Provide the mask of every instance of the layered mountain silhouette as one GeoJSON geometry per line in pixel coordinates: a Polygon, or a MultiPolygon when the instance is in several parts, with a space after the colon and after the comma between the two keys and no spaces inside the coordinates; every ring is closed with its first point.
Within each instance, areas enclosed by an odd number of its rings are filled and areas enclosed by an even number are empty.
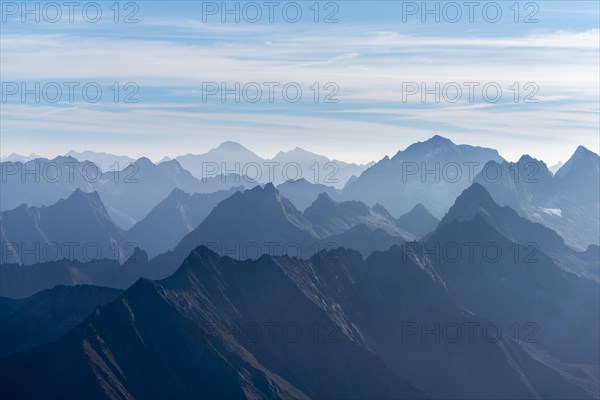
{"type": "MultiPolygon", "coordinates": [[[[599,393],[600,323],[600,247],[596,244],[571,246],[566,223],[554,231],[545,220],[536,220],[533,210],[557,217],[579,213],[581,218],[593,206],[597,155],[582,148],[553,176],[541,162],[527,156],[512,165],[499,159],[487,163],[476,179],[455,195],[438,221],[423,198],[440,206],[463,181],[441,183],[439,190],[411,177],[398,192],[388,191],[377,201],[343,200],[347,190],[362,180],[367,171],[339,193],[337,189],[302,180],[275,185],[231,188],[204,194],[197,185],[199,181],[173,160],[155,164],[143,159],[136,161],[149,181],[160,175],[158,188],[139,187],[140,193],[122,183],[98,182],[105,192],[73,188],[69,195],[49,206],[21,206],[0,214],[3,255],[11,254],[0,266],[0,296],[0,315],[27,335],[7,338],[0,353],[0,390],[11,398],[65,397],[182,398],[426,398],[597,398],[599,393]],[[85,262],[76,257],[32,264],[16,252],[4,253],[8,243],[52,243],[56,241],[93,241],[112,250],[111,243],[122,241],[141,247],[132,249],[119,248],[119,256],[85,262]],[[125,232],[115,224],[102,196],[107,195],[114,213],[131,214],[135,202],[154,203],[133,228],[125,232]],[[28,327],[61,326],[58,334],[39,340],[28,327]],[[493,182],[491,171],[512,173],[493,182]],[[76,284],[114,287],[125,291],[86,286],[76,284]]],[[[419,158],[449,160],[494,156],[492,150],[459,146],[436,136],[372,167],[390,172],[419,158]]],[[[370,177],[361,184],[365,196],[377,179],[370,177]]],[[[237,176],[229,175],[222,180],[231,185],[237,176]]]]}
{"type": "MultiPolygon", "coordinates": [[[[396,222],[382,206],[369,207],[359,202],[336,202],[323,193],[303,214],[271,184],[243,191],[220,192],[190,195],[176,190],[145,219],[128,232],[119,231],[125,244],[122,259],[106,256],[106,261],[96,256],[92,265],[76,262],[79,258],[62,260],[52,259],[56,263],[27,266],[18,265],[20,259],[10,258],[0,266],[1,296],[24,297],[59,284],[90,284],[109,287],[126,288],[141,276],[156,279],[168,277],[193,249],[200,245],[236,259],[259,258],[262,254],[281,255],[285,254],[305,259],[322,250],[339,247],[355,248],[366,256],[377,250],[386,250],[394,244],[399,244],[416,237],[396,226],[396,222]],[[204,219],[210,205],[218,203],[204,219]],[[127,258],[121,271],[117,260],[123,262],[127,258]]],[[[98,236],[94,243],[102,243],[106,248],[111,245],[105,234],[98,236]]],[[[29,247],[35,246],[37,238],[31,238],[29,247]]],[[[110,217],[104,215],[109,227],[110,217]]]]}
{"type": "Polygon", "coordinates": [[[76,158],[59,156],[51,160],[43,158],[37,158],[23,162],[17,161],[13,162],[7,161],[0,163],[2,178],[2,195],[0,199],[0,211],[12,210],[24,204],[37,207],[54,204],[59,200],[69,197],[75,189],[80,189],[86,192],[94,191],[95,185],[99,181],[102,172],[91,162],[79,162],[76,158]]]}
{"type": "Polygon", "coordinates": [[[143,157],[121,170],[103,171],[98,165],[88,161],[79,161],[72,157],[58,157],[52,160],[36,159],[23,163],[4,162],[0,164],[3,177],[3,194],[0,205],[2,211],[11,210],[23,204],[30,206],[48,206],[68,197],[74,190],[79,189],[85,192],[98,192],[112,219],[123,229],[129,229],[149,213],[158,203],[165,199],[176,187],[188,193],[209,193],[241,186],[252,187],[256,184],[251,178],[234,174],[224,175],[214,175],[204,180],[196,179],[175,160],[156,164],[143,157]]]}
{"type": "Polygon", "coordinates": [[[209,250],[191,254],[176,274],[162,282],[139,281],[116,301],[98,310],[70,335],[75,340],[61,340],[3,360],[2,365],[11,365],[10,371],[2,369],[0,388],[15,399],[43,393],[50,397],[74,396],[117,397],[305,398],[423,398],[424,393],[394,373],[372,353],[343,332],[337,333],[339,327],[330,314],[312,299],[287,272],[294,262],[288,259],[282,261],[290,265],[283,266],[268,256],[255,262],[235,262],[229,259],[221,259],[209,250]],[[262,327],[269,323],[281,326],[271,338],[264,336],[254,339],[246,328],[253,326],[262,327]],[[31,367],[49,370],[43,378],[33,373],[27,385],[24,379],[31,367]],[[68,387],[59,384],[58,376],[71,376],[74,383],[68,387]],[[111,335],[111,326],[121,327],[119,335],[111,335]],[[332,330],[321,333],[310,331],[315,328],[332,330]],[[56,363],[58,354],[62,354],[63,362],[56,363]]]}
{"type": "Polygon", "coordinates": [[[321,184],[341,189],[352,176],[360,175],[364,170],[372,165],[372,162],[364,165],[360,164],[349,163],[333,159],[307,151],[301,148],[297,147],[292,150],[285,152],[279,152],[269,161],[278,163],[282,171],[281,178],[276,175],[275,184],[294,179],[304,179],[315,184],[321,184]],[[297,176],[295,170],[301,170],[302,176],[297,176]]]}
{"type": "MultiPolygon", "coordinates": [[[[257,166],[262,167],[262,158],[238,143],[227,141],[212,149],[205,153],[196,155],[191,153],[181,156],[175,158],[181,165],[193,175],[199,179],[205,179],[217,174],[233,173],[240,175],[244,175],[242,171],[247,168],[248,172],[252,167],[252,172],[257,171],[251,166],[257,166]]],[[[259,178],[256,174],[253,178],[259,178]]]]}
{"type": "Polygon", "coordinates": [[[0,296],[16,299],[26,298],[46,289],[51,289],[58,285],[90,285],[113,288],[126,289],[142,276],[148,275],[149,260],[147,254],[142,249],[134,249],[133,253],[125,262],[121,263],[112,258],[108,258],[87,262],[65,259],[29,265],[11,264],[0,264],[0,296]]]}
{"type": "Polygon", "coordinates": [[[407,213],[400,216],[396,221],[397,226],[413,235],[417,238],[420,238],[433,231],[437,227],[439,220],[432,215],[420,202],[414,208],[407,213]]]}
{"type": "Polygon", "coordinates": [[[496,150],[466,145],[457,145],[448,139],[437,135],[424,142],[418,142],[399,152],[391,158],[386,157],[365,171],[353,182],[343,189],[342,199],[362,201],[368,205],[381,204],[396,217],[409,212],[416,204],[421,203],[437,218],[443,216],[459,194],[472,183],[475,176],[488,161],[503,162],[496,150]]]}
{"type": "Polygon", "coordinates": [[[169,196],[152,209],[148,215],[126,232],[128,240],[145,250],[150,257],[172,250],[181,240],[187,234],[197,227],[219,202],[239,191],[243,191],[244,187],[240,186],[227,190],[222,190],[211,193],[201,193],[189,194],[180,189],[174,189],[169,196]]]}
{"type": "Polygon", "coordinates": [[[366,258],[375,251],[384,251],[395,245],[399,245],[406,242],[405,237],[392,234],[381,228],[376,228],[370,227],[363,223],[360,223],[341,233],[332,235],[327,237],[321,241],[321,248],[326,249],[333,249],[341,247],[359,251],[362,256],[366,258]]]}
{"type": "MultiPolygon", "coordinates": [[[[596,314],[600,313],[598,282],[580,277],[564,270],[542,251],[533,251],[529,244],[522,244],[508,239],[489,224],[485,216],[478,212],[472,219],[442,223],[422,246],[430,250],[430,259],[434,260],[436,269],[457,301],[475,314],[485,317],[501,325],[511,335],[517,335],[527,344],[530,352],[549,365],[559,367],[562,362],[576,365],[597,365],[600,353],[598,340],[600,329],[596,314]],[[436,247],[440,250],[435,255],[431,254],[436,247]]],[[[575,376],[586,369],[576,372],[569,372],[575,376]]]]}
{"type": "Polygon", "coordinates": [[[253,179],[262,183],[270,182],[278,185],[290,180],[299,180],[304,179],[311,183],[342,188],[351,176],[359,174],[370,165],[362,165],[333,160],[297,147],[291,151],[277,153],[272,159],[262,158],[238,143],[232,142],[225,142],[204,154],[188,154],[175,158],[184,168],[188,170],[196,177],[202,179],[215,171],[222,174],[226,171],[231,171],[240,175],[246,175],[253,179]]]}
{"type": "Polygon", "coordinates": [[[372,230],[381,229],[393,235],[411,239],[411,236],[396,226],[396,222],[385,209],[379,205],[371,208],[359,201],[353,201],[335,202],[327,193],[322,193],[304,212],[304,216],[311,222],[320,237],[325,237],[342,233],[359,224],[364,224],[372,230]]]}
{"type": "Polygon", "coordinates": [[[277,190],[285,197],[291,201],[298,210],[304,211],[316,200],[321,193],[325,193],[333,199],[337,199],[339,195],[339,190],[333,187],[316,183],[312,183],[303,178],[298,180],[288,181],[276,186],[277,190]]]}
{"type": "Polygon", "coordinates": [[[122,292],[121,290],[87,285],[67,286],[60,285],[40,292],[28,298],[16,300],[0,296],[0,317],[2,321],[2,330],[0,344],[0,357],[26,350],[32,347],[56,340],[65,335],[79,324],[99,306],[105,305],[118,297],[122,292]]]}
{"type": "Polygon", "coordinates": [[[559,233],[571,247],[584,251],[588,245],[600,243],[598,227],[600,223],[600,156],[580,146],[569,160],[553,175],[543,162],[524,155],[517,163],[504,162],[500,163],[490,162],[474,180],[487,189],[498,204],[510,206],[521,215],[535,222],[541,223],[559,233]]]}
{"type": "Polygon", "coordinates": [[[172,252],[158,257],[156,261],[162,270],[162,264],[179,265],[191,251],[201,244],[223,255],[228,255],[235,259],[257,258],[264,254],[279,255],[286,254],[295,255],[302,258],[307,258],[311,247],[313,254],[319,249],[313,249],[319,237],[310,221],[299,211],[269,183],[263,187],[257,186],[252,189],[236,193],[219,203],[197,228],[184,237],[172,252]]]}
{"type": "Polygon", "coordinates": [[[406,248],[396,247],[363,260],[357,252],[345,250],[321,252],[309,260],[264,256],[254,261],[238,261],[219,256],[206,248],[196,248],[170,278],[157,282],[140,280],[115,301],[97,310],[67,337],[1,360],[0,389],[12,398],[49,397],[204,397],[385,398],[420,398],[428,394],[435,397],[488,398],[572,397],[591,398],[592,394],[528,353],[516,340],[504,337],[494,340],[480,340],[479,330],[473,340],[435,340],[435,322],[479,326],[487,322],[461,308],[453,299],[431,263],[406,248]],[[70,376],[74,382],[67,387],[60,383],[60,376],[70,376]],[[119,326],[118,334],[114,334],[113,326],[119,326]],[[424,336],[420,329],[430,330],[424,336]],[[41,375],[33,372],[48,371],[41,375]]]}
{"type": "Polygon", "coordinates": [[[128,244],[123,232],[111,219],[97,192],[86,193],[77,188],[68,198],[60,200],[51,206],[29,207],[22,205],[13,210],[0,212],[1,250],[1,263],[10,263],[31,264],[59,260],[64,258],[85,261],[91,261],[106,258],[124,261],[128,244]]]}
{"type": "Polygon", "coordinates": [[[118,173],[114,172],[106,172],[103,177],[103,183],[99,188],[99,192],[108,209],[115,220],[120,216],[130,217],[132,221],[124,227],[129,227],[146,216],[158,203],[165,199],[176,187],[188,193],[208,193],[221,189],[226,190],[238,186],[254,186],[255,183],[248,179],[236,175],[226,176],[219,175],[203,181],[194,177],[175,160],[155,164],[146,158],[140,158],[133,164],[118,173]]]}
{"type": "Polygon", "coordinates": [[[124,169],[127,165],[136,161],[135,159],[128,156],[119,156],[103,152],[85,151],[79,152],[72,150],[65,155],[75,158],[80,161],[90,161],[98,165],[103,172],[118,170],[124,169]]]}
{"type": "Polygon", "coordinates": [[[481,185],[476,182],[458,197],[455,203],[441,221],[439,226],[455,221],[465,221],[473,219],[477,215],[484,219],[487,223],[506,238],[518,243],[528,246],[532,255],[541,251],[551,256],[554,261],[566,270],[575,274],[597,280],[600,269],[600,260],[590,260],[583,253],[578,252],[566,245],[565,240],[554,231],[539,223],[534,223],[523,217],[519,216],[517,212],[508,206],[502,207],[495,202],[489,192],[481,185]]]}

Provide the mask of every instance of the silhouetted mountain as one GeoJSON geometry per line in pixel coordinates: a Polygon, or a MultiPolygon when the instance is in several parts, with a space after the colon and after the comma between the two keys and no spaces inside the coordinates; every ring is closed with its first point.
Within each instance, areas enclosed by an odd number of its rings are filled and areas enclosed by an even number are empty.
{"type": "Polygon", "coordinates": [[[0,316],[3,327],[0,343],[0,356],[20,352],[35,346],[55,340],[63,336],[78,325],[98,307],[112,301],[121,294],[121,290],[87,285],[65,286],[61,285],[38,293],[28,298],[16,300],[0,296],[0,316]]]}
{"type": "MultiPolygon", "coordinates": [[[[494,228],[503,229],[506,233],[513,222],[506,220],[506,226],[499,226],[493,218],[485,214],[485,209],[480,208],[472,219],[462,219],[444,220],[423,246],[428,249],[441,249],[434,255],[429,251],[429,257],[435,261],[435,268],[459,303],[477,315],[487,318],[502,326],[502,330],[526,343],[528,351],[546,364],[557,368],[562,375],[574,380],[591,380],[597,396],[598,388],[598,378],[584,378],[587,365],[597,369],[600,354],[599,342],[600,330],[598,317],[600,310],[598,283],[566,272],[541,250],[532,251],[531,244],[514,243],[494,228]],[[442,249],[450,244],[461,250],[449,252],[442,249]],[[562,363],[571,364],[570,368],[562,363]]],[[[527,226],[523,223],[522,229],[527,230],[527,226]]]]}
{"type": "MultiPolygon", "coordinates": [[[[358,176],[354,175],[352,175],[348,180],[344,186],[343,189],[344,189],[352,183],[358,179],[358,176]]],[[[370,166],[375,165],[372,162],[370,166]]]]}
{"type": "Polygon", "coordinates": [[[156,165],[146,158],[141,158],[132,165],[119,173],[109,172],[103,175],[103,183],[98,190],[112,216],[126,216],[131,218],[128,224],[124,220],[119,224],[127,229],[145,217],[158,203],[165,199],[176,187],[188,193],[207,193],[220,190],[228,190],[236,186],[254,186],[254,182],[235,175],[225,177],[219,176],[214,176],[203,181],[195,178],[176,161],[167,161],[156,165]]]}
{"type": "Polygon", "coordinates": [[[148,258],[146,253],[139,249],[133,249],[130,257],[122,264],[113,259],[107,258],[90,262],[72,261],[64,259],[53,262],[49,262],[30,265],[8,264],[0,264],[0,296],[19,299],[31,296],[43,290],[50,289],[58,285],[90,285],[122,289],[126,289],[142,276],[147,275],[148,258]]]}
{"type": "Polygon", "coordinates": [[[15,263],[28,264],[58,260],[64,258],[88,261],[105,258],[113,258],[117,260],[124,260],[127,243],[120,228],[115,225],[99,197],[98,193],[85,193],[77,188],[67,199],[62,199],[50,206],[34,207],[21,206],[13,210],[0,212],[0,229],[2,233],[1,263],[15,263]]]}
{"type": "Polygon", "coordinates": [[[600,199],[600,156],[580,145],[571,157],[556,173],[556,177],[561,190],[565,191],[573,196],[579,201],[586,203],[598,203],[600,199]]]}
{"type": "Polygon", "coordinates": [[[325,193],[321,193],[311,206],[304,211],[304,215],[312,224],[315,230],[320,237],[325,237],[342,233],[359,224],[364,224],[371,230],[382,229],[394,236],[399,236],[405,239],[410,239],[413,237],[395,226],[395,221],[390,216],[388,212],[381,206],[370,208],[363,203],[358,201],[354,201],[336,202],[329,196],[325,193]]]}
{"type": "Polygon", "coordinates": [[[242,191],[245,189],[241,186],[227,190],[223,190],[212,193],[203,193],[189,194],[179,189],[174,189],[168,197],[161,202],[143,219],[126,232],[126,237],[148,253],[150,257],[172,250],[181,240],[184,236],[197,227],[218,203],[238,191],[242,191]]]}
{"type": "Polygon", "coordinates": [[[249,175],[256,173],[256,169],[251,166],[258,166],[262,168],[263,159],[243,146],[234,142],[229,141],[221,144],[217,147],[203,154],[188,154],[174,158],[194,176],[199,179],[206,179],[217,175],[234,173],[241,176],[248,175],[255,179],[259,177],[256,175],[249,175]],[[247,169],[248,173],[245,173],[247,169]]]}
{"type": "Polygon", "coordinates": [[[58,157],[52,160],[37,159],[23,163],[4,162],[0,164],[5,182],[3,182],[3,194],[0,200],[1,211],[11,210],[22,204],[30,206],[47,206],[67,197],[77,188],[87,192],[97,191],[106,207],[112,219],[123,229],[128,229],[148,214],[152,208],[165,198],[176,188],[189,193],[208,193],[220,190],[228,190],[236,186],[253,187],[257,183],[247,177],[231,174],[226,176],[214,175],[204,180],[196,179],[176,161],[163,162],[157,165],[143,157],[121,170],[103,171],[95,164],[89,161],[79,161],[72,157],[58,157]]]}
{"type": "Polygon", "coordinates": [[[366,258],[376,251],[383,251],[387,250],[394,245],[400,245],[406,241],[403,237],[389,234],[386,230],[379,228],[372,230],[366,225],[361,223],[340,234],[329,236],[322,240],[322,249],[333,249],[342,247],[359,251],[362,256],[366,258]]]}
{"type": "Polygon", "coordinates": [[[325,193],[330,197],[334,199],[339,195],[339,191],[333,187],[320,184],[311,183],[303,178],[298,180],[290,181],[285,182],[277,186],[277,190],[285,197],[291,201],[297,209],[303,211],[313,203],[321,193],[325,193]]]}
{"type": "Polygon", "coordinates": [[[0,167],[2,171],[2,196],[0,196],[0,211],[12,210],[24,204],[33,207],[47,206],[55,203],[59,200],[69,197],[75,189],[80,189],[86,192],[94,191],[101,173],[95,165],[89,162],[80,162],[75,158],[61,156],[51,160],[38,158],[24,162],[0,162],[0,167]]]}
{"type": "MultiPolygon", "coordinates": [[[[264,254],[278,255],[285,254],[306,259],[325,247],[329,248],[338,240],[345,245],[355,246],[366,254],[376,250],[386,250],[391,244],[413,239],[411,235],[396,227],[395,222],[381,206],[371,209],[358,202],[333,203],[333,208],[320,208],[317,202],[312,216],[322,234],[318,233],[312,223],[269,183],[264,188],[257,186],[253,189],[235,193],[219,203],[201,223],[181,240],[172,250],[147,260],[147,255],[132,257],[119,272],[119,264],[108,260],[99,260],[92,265],[64,262],[58,263],[50,268],[43,264],[20,270],[18,266],[0,266],[0,273],[3,279],[2,288],[14,297],[19,296],[23,297],[58,284],[73,284],[82,283],[121,288],[125,288],[139,277],[158,279],[168,277],[195,247],[203,245],[223,255],[228,255],[236,259],[257,258],[264,254]],[[369,227],[368,231],[354,231],[339,237],[328,238],[330,232],[342,233],[358,224],[365,224],[369,227]],[[323,220],[317,215],[323,211],[323,220]],[[363,239],[364,245],[357,241],[363,239]]],[[[182,209],[177,205],[180,198],[177,192],[164,204],[176,206],[168,208],[182,209]]],[[[150,229],[149,234],[159,238],[162,234],[170,235],[171,229],[161,228],[160,234],[150,229]]],[[[137,244],[131,239],[128,255],[137,244]]],[[[182,222],[177,214],[174,220],[182,222]]]]}
{"type": "Polygon", "coordinates": [[[418,203],[412,210],[398,218],[396,222],[397,226],[413,235],[417,238],[420,238],[433,231],[437,227],[439,220],[432,215],[421,203],[418,203]]]}
{"type": "Polygon", "coordinates": [[[516,163],[504,162],[500,164],[491,161],[474,180],[486,188],[498,204],[510,206],[521,215],[532,221],[541,223],[559,233],[569,245],[579,250],[584,250],[590,244],[600,244],[600,233],[597,228],[600,223],[600,174],[599,167],[600,159],[598,155],[580,146],[566,164],[553,176],[544,163],[525,155],[516,163]]]}
{"type": "Polygon", "coordinates": [[[529,245],[532,251],[540,250],[552,257],[555,262],[570,272],[593,279],[597,281],[600,267],[597,263],[586,262],[585,257],[566,245],[564,240],[557,233],[541,224],[532,222],[520,216],[509,206],[502,207],[495,203],[489,192],[478,183],[475,183],[461,194],[440,223],[440,226],[455,221],[468,221],[479,215],[492,227],[507,238],[522,245],[529,245]]]}
{"type": "Polygon", "coordinates": [[[0,159],[1,162],[19,162],[23,163],[30,160],[41,157],[37,155],[33,153],[32,153],[28,156],[26,156],[14,153],[12,153],[7,156],[2,156],[0,159]]]}
{"type": "Polygon", "coordinates": [[[263,187],[257,186],[252,189],[236,193],[219,203],[197,228],[184,237],[171,253],[159,256],[154,263],[161,271],[167,263],[172,267],[163,277],[168,276],[173,270],[173,265],[179,265],[188,254],[199,245],[203,245],[223,255],[238,259],[257,258],[264,254],[278,255],[289,254],[307,258],[311,247],[314,254],[318,249],[312,248],[318,237],[311,224],[293,205],[289,200],[279,194],[273,185],[269,183],[263,187]]]}
{"type": "Polygon", "coordinates": [[[320,184],[341,189],[352,176],[359,175],[371,164],[364,165],[344,162],[337,160],[332,160],[324,156],[310,152],[298,147],[286,152],[279,152],[269,161],[273,163],[277,163],[279,174],[275,174],[275,185],[290,180],[304,179],[309,182],[315,184],[320,184]],[[296,176],[296,170],[299,168],[302,176],[296,176]],[[288,177],[287,174],[294,174],[288,177]]]}
{"type": "Polygon", "coordinates": [[[435,340],[434,323],[479,327],[487,323],[458,306],[429,262],[406,248],[396,246],[386,252],[376,253],[364,261],[356,251],[321,252],[310,260],[264,256],[255,261],[235,261],[227,257],[221,258],[205,247],[192,252],[173,276],[161,282],[140,280],[117,300],[99,309],[65,338],[1,360],[0,389],[11,398],[54,397],[186,397],[204,397],[387,398],[418,398],[424,395],[416,386],[435,397],[481,398],[593,397],[535,358],[509,337],[482,341],[478,327],[472,340],[465,335],[456,340],[435,340]],[[60,382],[65,375],[73,379],[68,387],[60,382]],[[114,326],[119,326],[119,335],[111,334],[114,326]]]}
{"type": "Polygon", "coordinates": [[[1,390],[12,398],[37,397],[43,393],[45,397],[70,397],[242,398],[423,398],[424,394],[396,374],[350,336],[339,331],[338,324],[322,306],[309,297],[289,273],[295,262],[289,259],[276,261],[266,256],[254,262],[235,262],[229,259],[221,259],[205,248],[191,254],[176,274],[162,282],[139,281],[118,300],[100,309],[73,332],[71,340],[64,339],[3,360],[0,381],[1,390]],[[254,340],[247,329],[250,325],[261,328],[275,322],[276,330],[271,339],[266,335],[254,340]],[[73,380],[68,387],[59,383],[59,376],[70,376],[73,380]],[[315,328],[332,330],[333,334],[312,333],[315,328]],[[119,335],[110,335],[112,326],[120,327],[119,335]],[[32,373],[34,369],[48,371],[43,376],[32,373]]]}
{"type": "Polygon", "coordinates": [[[311,183],[341,188],[352,175],[358,175],[369,166],[350,163],[334,160],[305,150],[298,147],[286,152],[281,151],[271,159],[266,159],[259,156],[238,143],[232,142],[224,142],[216,148],[199,155],[189,154],[175,158],[184,168],[188,170],[196,177],[200,179],[212,176],[215,172],[219,174],[234,173],[247,176],[261,183],[271,183],[278,185],[290,180],[299,180],[304,179],[311,183]]]}
{"type": "Polygon", "coordinates": [[[496,150],[466,145],[457,145],[447,139],[437,135],[424,142],[418,142],[399,152],[392,158],[386,157],[365,171],[352,183],[343,190],[342,199],[363,201],[368,205],[381,204],[395,216],[409,212],[413,204],[422,203],[435,217],[441,217],[452,204],[454,200],[472,181],[475,176],[489,160],[502,161],[496,150]]]}
{"type": "Polygon", "coordinates": [[[136,161],[136,160],[128,156],[119,156],[107,153],[89,151],[77,152],[72,150],[65,156],[73,157],[80,161],[90,161],[98,165],[102,172],[121,170],[125,168],[129,164],[136,161]]]}

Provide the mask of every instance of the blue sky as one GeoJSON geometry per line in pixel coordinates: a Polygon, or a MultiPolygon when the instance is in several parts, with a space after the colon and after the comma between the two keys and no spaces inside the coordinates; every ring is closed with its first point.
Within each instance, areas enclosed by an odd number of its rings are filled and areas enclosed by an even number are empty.
{"type": "Polygon", "coordinates": [[[52,8],[41,3],[38,23],[30,13],[22,23],[21,2],[2,2],[1,73],[2,86],[1,153],[54,155],[83,149],[158,158],[188,153],[202,153],[224,141],[238,141],[264,157],[298,146],[345,161],[366,162],[394,154],[411,143],[440,133],[456,142],[497,148],[505,158],[516,159],[525,152],[550,164],[566,160],[580,143],[597,152],[599,145],[599,13],[597,1],[477,2],[470,22],[466,2],[429,2],[424,8],[439,11],[439,23],[431,13],[422,21],[423,2],[378,2],[356,1],[322,2],[277,2],[272,23],[267,19],[269,9],[265,2],[255,2],[263,17],[257,23],[250,23],[256,9],[240,1],[239,24],[232,13],[221,20],[222,2],[160,1],[119,2],[118,24],[115,19],[114,1],[98,2],[103,15],[93,24],[95,7],[88,6],[85,19],[81,9],[90,2],[80,2],[70,23],[65,6],[58,23],[47,22],[56,16],[52,8]],[[86,101],[80,88],[86,85],[103,90],[96,103],[86,101]],[[222,102],[220,85],[232,88],[239,82],[239,103],[230,94],[222,102]],[[47,89],[37,103],[33,94],[22,98],[21,87],[34,88],[47,89]],[[298,87],[303,91],[297,102],[285,101],[284,84],[291,100],[298,87]],[[52,103],[54,84],[62,87],[62,98],[52,103]],[[71,102],[64,82],[78,84],[71,102]],[[273,101],[269,101],[267,81],[272,84],[273,101]],[[298,8],[303,12],[296,23],[291,22],[298,8]],[[263,92],[257,102],[256,84],[263,92]],[[137,23],[123,23],[127,15],[137,23]],[[434,91],[423,97],[422,88],[434,91]],[[138,103],[124,102],[127,95],[138,103]]]}

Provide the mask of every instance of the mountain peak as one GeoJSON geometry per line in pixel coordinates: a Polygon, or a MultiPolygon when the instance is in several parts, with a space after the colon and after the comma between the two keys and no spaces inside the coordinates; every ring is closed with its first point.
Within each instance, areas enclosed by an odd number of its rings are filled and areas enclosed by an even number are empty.
{"type": "Polygon", "coordinates": [[[328,204],[333,204],[336,202],[325,192],[323,192],[319,194],[317,198],[313,203],[313,205],[316,204],[325,204],[330,205],[328,204]]]}
{"type": "Polygon", "coordinates": [[[580,145],[577,148],[573,154],[563,166],[557,171],[556,176],[563,177],[573,174],[577,175],[586,174],[592,172],[598,173],[600,161],[599,155],[580,145]]]}
{"type": "Polygon", "coordinates": [[[247,148],[240,144],[236,142],[230,141],[225,141],[217,146],[214,150],[235,151],[249,151],[247,148]]]}
{"type": "Polygon", "coordinates": [[[454,144],[451,140],[442,136],[436,134],[429,139],[424,142],[425,143],[444,144],[454,144]]]}
{"type": "Polygon", "coordinates": [[[96,201],[100,201],[100,197],[97,191],[90,192],[86,192],[79,188],[76,188],[73,192],[66,200],[69,201],[77,201],[82,200],[91,201],[89,200],[96,201]]]}
{"type": "Polygon", "coordinates": [[[185,197],[189,197],[190,195],[190,194],[181,189],[177,187],[172,190],[168,197],[172,198],[176,198],[179,199],[185,197]]]}
{"type": "MultiPolygon", "coordinates": [[[[266,193],[277,193],[277,191],[275,187],[272,182],[269,182],[265,184],[263,190],[266,193]]],[[[257,185],[258,189],[259,188],[261,187],[257,185]]],[[[256,187],[255,188],[256,190],[256,187]]]]}
{"type": "Polygon", "coordinates": [[[434,230],[440,221],[433,216],[427,208],[422,203],[417,203],[409,212],[399,217],[396,222],[397,226],[418,237],[422,237],[434,230]]]}
{"type": "Polygon", "coordinates": [[[457,199],[457,204],[459,201],[465,202],[467,201],[476,202],[480,204],[487,204],[491,201],[493,204],[493,199],[487,190],[480,184],[475,182],[471,186],[464,190],[461,194],[457,199]]]}
{"type": "Polygon", "coordinates": [[[415,213],[431,215],[431,214],[427,208],[421,203],[417,203],[409,213],[415,213]]]}
{"type": "Polygon", "coordinates": [[[442,223],[447,223],[454,220],[462,221],[471,219],[476,214],[482,212],[486,213],[489,211],[500,207],[494,201],[490,194],[483,186],[478,183],[474,183],[459,195],[454,204],[442,220],[442,223]]]}
{"type": "Polygon", "coordinates": [[[154,166],[154,163],[148,158],[144,156],[143,156],[139,158],[134,162],[140,167],[150,166],[154,166]]]}

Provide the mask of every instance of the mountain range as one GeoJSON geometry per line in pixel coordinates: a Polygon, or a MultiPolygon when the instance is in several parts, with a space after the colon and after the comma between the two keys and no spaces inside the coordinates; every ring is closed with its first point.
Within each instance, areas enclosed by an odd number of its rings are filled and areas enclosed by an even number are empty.
{"type": "Polygon", "coordinates": [[[271,159],[263,158],[237,143],[233,142],[225,142],[217,147],[203,154],[187,154],[175,158],[181,165],[199,179],[207,178],[216,173],[224,174],[229,173],[235,173],[248,176],[261,183],[270,182],[277,185],[290,180],[304,179],[312,183],[326,185],[341,189],[353,175],[360,175],[364,169],[372,164],[363,165],[328,159],[324,156],[307,151],[298,147],[286,152],[282,151],[278,153],[271,159]]]}
{"type": "Polygon", "coordinates": [[[0,212],[0,259],[2,263],[34,264],[52,260],[56,261],[64,258],[91,261],[104,258],[112,258],[119,261],[124,261],[126,257],[127,243],[124,232],[112,221],[97,192],[86,193],[77,188],[69,197],[49,206],[29,207],[24,204],[13,210],[0,212]]]}
{"type": "MultiPolygon", "coordinates": [[[[95,241],[110,240],[112,230],[127,240],[132,231],[142,236],[154,257],[140,247],[129,251],[120,262],[109,258],[86,262],[75,259],[26,265],[0,264],[0,295],[23,300],[0,299],[0,311],[25,328],[39,323],[63,326],[71,318],[76,326],[48,340],[9,340],[0,363],[0,390],[13,398],[82,396],[101,397],[153,397],[436,398],[596,398],[600,390],[600,345],[599,246],[590,246],[584,251],[572,247],[553,230],[496,201],[485,185],[475,182],[462,191],[439,222],[421,202],[396,219],[379,203],[369,206],[361,201],[334,199],[324,191],[302,212],[272,184],[194,195],[175,188],[131,231],[122,231],[113,223],[98,193],[77,190],[68,198],[48,207],[21,207],[1,214],[3,238],[30,237],[34,240],[80,240],[62,236],[57,227],[83,235],[103,233],[95,241]],[[62,375],[77,382],[67,388],[59,383],[62,375]],[[125,289],[112,291],[78,284],[125,289]]],[[[579,190],[576,182],[568,182],[566,192],[579,190]]],[[[544,179],[566,179],[557,174],[544,179]]],[[[572,163],[565,176],[576,171],[572,163]]]]}
{"type": "MultiPolygon", "coordinates": [[[[472,398],[525,397],[593,397],[585,385],[533,356],[526,346],[510,336],[489,340],[467,338],[436,340],[435,324],[442,322],[459,326],[485,326],[486,320],[460,306],[431,262],[405,247],[394,246],[388,252],[379,252],[364,260],[358,253],[348,250],[324,251],[307,260],[266,255],[254,261],[238,261],[218,255],[206,248],[195,248],[171,277],[161,281],[140,280],[115,301],[98,309],[64,338],[3,359],[0,387],[13,398],[36,397],[41,393],[53,397],[84,395],[95,397],[308,397],[415,398],[433,396],[472,398]],[[67,388],[58,383],[60,375],[72,377],[75,382],[67,388]],[[430,339],[423,339],[423,326],[430,330],[430,339]],[[32,372],[41,370],[46,371],[42,376],[32,372]]],[[[467,268],[463,278],[479,276],[467,268]]]]}
{"type": "Polygon", "coordinates": [[[439,136],[435,136],[426,141],[415,143],[391,157],[387,156],[366,170],[355,180],[344,188],[340,198],[348,200],[359,200],[369,205],[381,204],[393,215],[397,217],[408,212],[416,205],[421,203],[437,218],[441,218],[461,192],[471,184],[476,174],[480,172],[488,161],[502,162],[503,159],[496,150],[468,145],[457,145],[448,139],[439,136]]]}
{"type": "Polygon", "coordinates": [[[598,229],[600,222],[600,156],[580,146],[566,163],[553,175],[543,162],[526,155],[514,163],[505,162],[499,163],[491,161],[474,180],[487,189],[498,204],[507,205],[531,221],[538,222],[557,232],[570,246],[583,251],[591,244],[598,244],[600,240],[600,233],[598,229]]]}

